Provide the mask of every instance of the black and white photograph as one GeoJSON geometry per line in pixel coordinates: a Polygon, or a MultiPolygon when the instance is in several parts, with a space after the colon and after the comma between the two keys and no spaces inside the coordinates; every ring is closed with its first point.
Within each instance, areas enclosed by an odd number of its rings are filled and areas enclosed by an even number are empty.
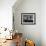
{"type": "Polygon", "coordinates": [[[21,24],[26,25],[32,25],[36,24],[36,14],[34,13],[21,13],[21,24]]]}

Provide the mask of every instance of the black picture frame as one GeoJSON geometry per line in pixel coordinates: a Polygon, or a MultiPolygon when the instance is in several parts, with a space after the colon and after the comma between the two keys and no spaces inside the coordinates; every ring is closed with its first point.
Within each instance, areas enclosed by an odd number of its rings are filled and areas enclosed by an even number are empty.
{"type": "Polygon", "coordinates": [[[21,13],[21,24],[24,25],[35,25],[36,23],[36,13],[21,13]]]}

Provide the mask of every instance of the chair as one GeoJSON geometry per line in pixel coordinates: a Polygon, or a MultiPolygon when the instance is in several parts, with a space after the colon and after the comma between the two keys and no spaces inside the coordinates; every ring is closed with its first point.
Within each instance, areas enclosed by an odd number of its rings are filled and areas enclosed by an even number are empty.
{"type": "Polygon", "coordinates": [[[16,46],[21,46],[22,44],[22,33],[15,33],[15,38],[16,46]]]}

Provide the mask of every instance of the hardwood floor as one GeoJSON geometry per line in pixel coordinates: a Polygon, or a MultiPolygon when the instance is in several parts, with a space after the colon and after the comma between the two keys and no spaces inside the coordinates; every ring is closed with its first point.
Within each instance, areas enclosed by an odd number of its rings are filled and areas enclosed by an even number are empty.
{"type": "Polygon", "coordinates": [[[6,40],[6,42],[2,43],[0,46],[16,46],[15,41],[15,39],[11,40],[6,40]]]}
{"type": "MultiPolygon", "coordinates": [[[[15,33],[15,35],[11,37],[13,38],[10,40],[7,39],[5,42],[0,45],[1,46],[22,46],[22,33],[15,33]]],[[[3,39],[2,40],[3,42],[3,39]]]]}

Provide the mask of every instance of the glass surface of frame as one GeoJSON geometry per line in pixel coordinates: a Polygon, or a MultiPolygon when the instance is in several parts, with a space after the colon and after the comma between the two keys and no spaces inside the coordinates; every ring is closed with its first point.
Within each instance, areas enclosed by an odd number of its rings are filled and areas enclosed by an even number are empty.
{"type": "Polygon", "coordinates": [[[21,24],[26,25],[32,25],[36,24],[36,13],[21,13],[21,24]]]}

